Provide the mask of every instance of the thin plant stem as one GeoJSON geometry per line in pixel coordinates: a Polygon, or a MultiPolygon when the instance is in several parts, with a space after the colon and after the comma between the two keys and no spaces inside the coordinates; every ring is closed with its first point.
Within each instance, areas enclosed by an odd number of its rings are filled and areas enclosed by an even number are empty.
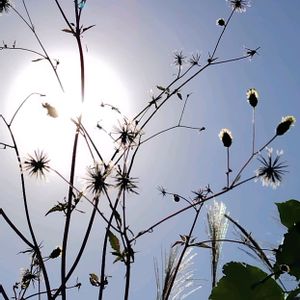
{"type": "MultiPolygon", "coordinates": [[[[84,237],[77,255],[72,265],[71,265],[70,269],[65,277],[65,282],[67,282],[75,270],[83,254],[87,244],[92,228],[95,218],[96,213],[97,209],[98,211],[99,197],[95,197],[94,199],[95,201],[94,205],[89,221],[87,229],[86,229],[84,237]]],[[[53,296],[53,299],[60,295],[61,289],[65,287],[61,286],[61,288],[57,289],[57,290],[53,296]]]]}
{"type": "Polygon", "coordinates": [[[1,283],[0,285],[0,292],[2,295],[4,299],[5,300],[9,300],[9,298],[6,293],[1,283]]]}
{"type": "MultiPolygon", "coordinates": [[[[147,233],[152,233],[155,228],[163,223],[188,210],[199,205],[200,203],[198,202],[194,203],[192,203],[189,205],[169,215],[157,222],[152,225],[146,229],[139,232],[135,237],[130,240],[131,242],[138,239],[139,238],[147,233]]],[[[256,178],[256,176],[252,176],[240,182],[239,182],[234,185],[229,187],[228,189],[224,189],[217,193],[211,196],[209,196],[203,200],[201,200],[201,203],[205,203],[206,202],[214,198],[216,198],[243,184],[252,180],[256,178]]]]}
{"type": "MultiPolygon", "coordinates": [[[[11,4],[10,7],[21,19],[24,22],[34,35],[44,54],[45,59],[49,62],[58,82],[61,89],[64,93],[64,89],[62,83],[58,74],[57,71],[56,67],[51,60],[46,49],[43,44],[38,35],[33,25],[30,24],[11,4]]],[[[26,12],[28,15],[28,11],[26,7],[26,12]]],[[[23,0],[24,6],[25,4],[23,0]]],[[[30,18],[30,22],[32,22],[31,20],[30,18]]]]}
{"type": "Polygon", "coordinates": [[[39,96],[43,97],[46,95],[39,93],[36,92],[29,94],[21,103],[16,110],[11,119],[9,123],[7,124],[10,126],[11,126],[15,118],[22,107],[27,101],[29,99],[33,96],[35,95],[39,95],[39,96]]]}
{"type": "MultiPolygon", "coordinates": [[[[76,129],[73,146],[69,180],[70,184],[68,192],[68,201],[66,218],[63,236],[63,247],[61,263],[61,282],[62,288],[61,292],[62,300],[66,300],[66,291],[65,287],[66,283],[66,268],[67,248],[71,218],[72,211],[71,206],[72,208],[73,189],[75,174],[76,163],[78,143],[79,137],[79,132],[82,119],[82,115],[80,115],[78,119],[78,125],[76,129]]],[[[74,3],[75,9],[76,27],[75,36],[79,53],[80,64],[81,94],[81,102],[84,103],[85,93],[85,68],[83,51],[81,42],[80,33],[80,26],[78,14],[78,0],[75,0],[74,3]]]]}
{"type": "Polygon", "coordinates": [[[236,185],[237,181],[239,180],[241,175],[244,170],[256,155],[264,149],[271,143],[274,141],[277,136],[277,134],[275,134],[271,139],[256,151],[252,153],[248,159],[237,174],[233,181],[232,182],[230,186],[230,188],[236,185]]]}
{"type": "Polygon", "coordinates": [[[255,108],[253,108],[252,126],[252,155],[254,154],[255,150],[255,140],[256,130],[255,125],[256,127],[255,120],[255,108]]]}
{"type": "Polygon", "coordinates": [[[197,207],[196,213],[194,218],[186,240],[179,258],[177,263],[173,274],[171,280],[169,285],[168,283],[168,287],[166,292],[163,296],[163,300],[168,300],[171,292],[179,270],[181,264],[185,254],[189,246],[189,243],[196,225],[202,206],[203,208],[203,204],[202,202],[198,208],[197,207]]]}
{"type": "Polygon", "coordinates": [[[172,126],[163,130],[160,131],[154,134],[142,141],[141,140],[141,144],[143,144],[156,137],[164,133],[172,130],[178,128],[182,128],[194,130],[200,131],[204,130],[204,127],[200,127],[202,128],[188,126],[177,124],[179,125],[172,126]]]}
{"type": "Polygon", "coordinates": [[[226,174],[227,180],[227,188],[229,187],[230,175],[231,170],[230,167],[230,152],[229,147],[226,148],[227,152],[226,150],[227,154],[227,170],[226,174]]]}
{"type": "Polygon", "coordinates": [[[104,284],[105,280],[105,275],[106,259],[107,249],[108,237],[111,225],[112,222],[115,215],[115,212],[119,203],[120,198],[122,191],[121,189],[120,189],[116,198],[116,200],[111,214],[109,220],[109,222],[106,228],[103,244],[102,249],[101,269],[100,276],[100,285],[99,289],[98,300],[102,300],[103,298],[103,294],[105,286],[104,284]]]}
{"type": "Polygon", "coordinates": [[[6,222],[12,229],[21,239],[24,243],[25,243],[32,249],[34,249],[36,247],[23,235],[13,223],[7,216],[3,210],[4,209],[0,208],[0,214],[6,222]]]}
{"type": "Polygon", "coordinates": [[[211,55],[211,59],[214,59],[215,54],[217,50],[223,36],[232,17],[235,11],[235,9],[233,9],[230,14],[228,18],[223,27],[223,29],[217,41],[214,49],[211,55]]]}
{"type": "Polygon", "coordinates": [[[0,49],[1,50],[18,50],[28,52],[35,54],[39,56],[43,59],[47,60],[47,57],[43,54],[39,52],[34,50],[21,47],[11,47],[6,45],[6,47],[1,46],[0,49]]]}
{"type": "Polygon", "coordinates": [[[265,254],[264,252],[259,245],[254,239],[251,235],[251,234],[246,231],[243,227],[228,215],[226,214],[223,215],[240,230],[245,237],[254,247],[257,250],[257,254],[259,254],[260,259],[267,265],[270,270],[273,270],[273,267],[268,258],[265,254]]]}
{"type": "Polygon", "coordinates": [[[21,184],[22,193],[24,209],[25,211],[26,220],[29,230],[33,243],[34,248],[33,248],[36,252],[37,257],[39,261],[42,272],[44,277],[47,294],[49,300],[51,299],[51,291],[50,284],[47,271],[45,265],[43,261],[42,255],[35,235],[31,221],[31,217],[30,217],[27,199],[27,198],[24,175],[23,170],[22,164],[18,148],[13,132],[9,123],[8,124],[2,115],[1,116],[7,127],[11,137],[15,152],[19,167],[21,184]]]}

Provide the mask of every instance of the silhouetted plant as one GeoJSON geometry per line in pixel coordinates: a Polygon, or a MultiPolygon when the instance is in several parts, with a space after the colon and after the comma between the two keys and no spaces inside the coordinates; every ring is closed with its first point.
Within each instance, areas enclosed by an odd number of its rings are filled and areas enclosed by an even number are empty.
{"type": "MultiPolygon", "coordinates": [[[[99,120],[95,127],[107,134],[113,147],[108,159],[85,125],[85,114],[81,112],[69,121],[74,127],[74,138],[67,177],[53,167],[44,150],[37,150],[23,159],[20,155],[20,151],[13,124],[16,116],[20,114],[23,107],[34,96],[46,97],[42,93],[33,93],[26,97],[16,109],[9,122],[4,115],[0,116],[11,138],[9,143],[1,142],[2,149],[14,150],[18,164],[28,237],[14,224],[14,216],[8,217],[1,207],[0,214],[19,239],[25,243],[28,249],[19,253],[30,255],[30,265],[22,269],[19,281],[12,285],[11,291],[13,299],[20,300],[32,298],[41,299],[43,295],[49,300],[60,298],[66,300],[70,289],[80,289],[81,283],[78,279],[74,280],[75,272],[83,256],[94,225],[96,216],[100,216],[105,233],[100,239],[102,251],[99,255],[101,262],[97,270],[87,274],[91,287],[98,289],[98,299],[105,299],[105,289],[111,288],[110,277],[107,266],[111,263],[108,256],[110,249],[114,263],[122,264],[125,272],[124,283],[124,299],[130,299],[130,290],[132,266],[136,261],[136,241],[167,221],[184,212],[190,210],[192,217],[187,220],[189,227],[186,233],[179,233],[180,239],[174,242],[169,253],[163,260],[163,267],[159,268],[156,260],[155,267],[157,290],[157,299],[183,299],[199,290],[201,284],[195,284],[192,261],[200,248],[211,252],[212,300],[224,299],[239,300],[246,293],[249,299],[283,299],[284,295],[290,300],[294,299],[300,292],[299,285],[300,273],[299,269],[300,233],[300,210],[298,201],[292,200],[281,204],[277,204],[282,224],[288,228],[282,244],[276,249],[272,249],[272,260],[247,230],[227,214],[225,203],[215,201],[220,196],[248,182],[260,180],[263,185],[275,188],[279,186],[286,171],[286,163],[280,161],[281,152],[277,152],[274,159],[270,145],[276,138],[283,135],[294,125],[296,120],[294,116],[283,117],[271,137],[260,147],[256,147],[256,124],[255,115],[260,104],[258,91],[254,88],[247,89],[245,97],[252,109],[252,145],[251,154],[235,173],[231,168],[230,149],[240,142],[234,139],[231,131],[225,128],[220,131],[219,137],[226,150],[226,182],[220,190],[213,191],[210,183],[187,196],[160,186],[159,190],[162,196],[184,206],[137,233],[129,221],[127,203],[130,196],[139,197],[139,178],[134,174],[135,170],[136,158],[143,149],[142,145],[150,142],[156,137],[176,129],[184,129],[201,133],[207,128],[183,125],[183,117],[192,94],[184,91],[188,84],[210,67],[253,58],[259,49],[245,48],[245,52],[242,56],[221,60],[216,54],[234,13],[244,13],[250,6],[250,0],[228,0],[231,10],[227,19],[219,18],[216,22],[221,31],[211,52],[204,58],[199,54],[187,55],[182,51],[174,51],[173,64],[176,69],[175,78],[165,85],[158,84],[155,88],[155,92],[140,111],[130,118],[122,114],[119,108],[109,103],[100,102],[99,107],[107,107],[116,112],[116,126],[111,130],[106,130],[99,120]],[[62,201],[57,201],[55,205],[47,209],[46,216],[55,212],[63,215],[64,226],[61,231],[61,244],[45,256],[42,244],[37,235],[38,227],[34,226],[33,217],[28,204],[28,194],[25,179],[26,173],[37,178],[45,178],[48,173],[54,174],[66,184],[68,190],[62,201]],[[222,244],[226,242],[242,245],[255,255],[268,269],[268,274],[256,267],[244,263],[230,262],[223,267],[224,276],[219,281],[217,272],[222,244]],[[154,119],[164,105],[174,98],[183,104],[177,122],[172,126],[160,129],[154,134],[148,133],[154,119]],[[70,249],[72,222],[75,217],[74,212],[86,213],[87,224],[82,236],[76,236],[79,242],[79,248],[71,257],[70,249]],[[205,209],[205,202],[212,202],[207,211],[208,230],[209,240],[200,241],[195,232],[198,226],[201,214],[205,209]],[[90,162],[86,174],[78,174],[76,167],[81,155],[79,148],[79,141],[83,141],[88,150],[90,162]],[[240,239],[225,239],[229,221],[240,231],[240,239]],[[296,283],[292,290],[287,290],[281,277],[285,272],[296,278],[296,283]],[[253,160],[259,163],[256,174],[248,177],[244,176],[244,171],[253,160]],[[60,280],[55,279],[49,266],[54,260],[59,261],[60,280]],[[91,206],[88,213],[79,209],[80,202],[87,202],[91,206]],[[84,188],[76,180],[77,176],[84,180],[84,188]],[[235,296],[232,290],[232,284],[239,291],[235,296]],[[268,153],[266,159],[261,152],[266,149],[268,153]]],[[[33,22],[25,0],[20,1],[25,11],[24,16],[12,2],[0,0],[0,13],[15,13],[31,32],[40,47],[41,51],[20,47],[14,42],[11,46],[4,42],[0,50],[11,51],[19,50],[29,52],[37,56],[32,62],[37,63],[44,60],[48,62],[62,91],[64,90],[59,74],[59,60],[50,58],[33,22]]],[[[83,25],[81,18],[88,1],[74,0],[74,22],[71,22],[60,2],[56,0],[54,2],[66,26],[62,31],[75,39],[79,53],[81,102],[85,104],[85,56],[82,43],[82,36],[96,25],[83,25]]],[[[59,110],[47,101],[40,104],[47,112],[48,117],[59,119],[59,110]]],[[[9,299],[9,291],[0,284],[0,292],[5,300],[9,299]]],[[[43,245],[48,242],[45,238],[43,245]]]]}

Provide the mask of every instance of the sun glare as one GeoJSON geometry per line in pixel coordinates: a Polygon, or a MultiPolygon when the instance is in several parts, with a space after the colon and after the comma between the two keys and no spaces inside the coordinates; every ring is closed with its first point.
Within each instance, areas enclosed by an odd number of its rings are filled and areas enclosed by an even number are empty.
{"type": "Polygon", "coordinates": [[[22,101],[31,93],[40,93],[46,95],[42,97],[34,95],[25,103],[14,120],[13,127],[23,152],[31,152],[38,148],[48,152],[49,156],[53,156],[60,167],[65,163],[61,153],[70,150],[74,136],[75,126],[71,119],[75,120],[81,113],[83,117],[83,125],[88,129],[92,136],[96,136],[96,142],[100,143],[103,150],[111,149],[112,140],[108,136],[105,143],[101,142],[100,137],[104,139],[105,131],[110,132],[119,119],[130,115],[129,98],[128,92],[117,73],[102,61],[93,57],[87,56],[85,60],[86,71],[85,90],[85,101],[81,102],[80,73],[78,57],[69,53],[60,56],[59,64],[57,69],[65,91],[61,90],[53,72],[45,61],[33,62],[21,71],[14,81],[7,97],[5,112],[8,120],[22,101]],[[49,106],[57,111],[59,117],[53,118],[49,112],[49,106]],[[101,126],[104,130],[99,130],[101,126]]]}

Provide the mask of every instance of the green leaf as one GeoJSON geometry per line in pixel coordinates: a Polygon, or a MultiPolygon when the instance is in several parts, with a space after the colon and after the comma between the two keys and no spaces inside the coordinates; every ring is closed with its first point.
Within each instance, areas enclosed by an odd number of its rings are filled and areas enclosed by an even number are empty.
{"type": "Polygon", "coordinates": [[[280,265],[286,265],[290,268],[289,274],[295,276],[299,281],[300,277],[300,254],[299,256],[300,250],[300,222],[290,228],[289,228],[288,232],[284,235],[284,240],[282,245],[280,245],[276,252],[276,263],[275,267],[280,270],[280,265]]]}
{"type": "Polygon", "coordinates": [[[284,298],[283,292],[274,279],[270,277],[264,272],[258,268],[244,263],[230,262],[223,266],[223,273],[224,275],[213,290],[209,298],[211,300],[267,300],[283,300],[284,298]]]}
{"type": "Polygon", "coordinates": [[[300,299],[295,297],[300,294],[300,288],[297,288],[299,289],[295,289],[294,291],[291,291],[286,299],[287,300],[296,300],[300,299]]]}
{"type": "Polygon", "coordinates": [[[300,222],[300,202],[296,200],[292,199],[282,203],[276,203],[278,210],[280,215],[281,223],[288,228],[292,227],[296,223],[300,222]]]}
{"type": "Polygon", "coordinates": [[[69,204],[65,203],[62,203],[58,202],[58,204],[51,208],[45,215],[46,216],[51,213],[56,212],[63,212],[67,209],[67,205],[69,204]]]}
{"type": "Polygon", "coordinates": [[[108,231],[108,235],[110,244],[113,250],[114,250],[118,253],[120,253],[120,243],[117,237],[110,231],[108,231]]]}

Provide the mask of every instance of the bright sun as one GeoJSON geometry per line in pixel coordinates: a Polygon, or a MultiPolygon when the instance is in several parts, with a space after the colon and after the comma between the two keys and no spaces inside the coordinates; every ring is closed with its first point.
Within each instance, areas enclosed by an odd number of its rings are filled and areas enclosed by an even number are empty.
{"type": "MultiPolygon", "coordinates": [[[[29,94],[34,92],[47,95],[45,97],[33,96],[26,102],[14,120],[13,126],[23,154],[39,149],[44,150],[50,155],[54,156],[58,167],[62,167],[66,163],[61,154],[65,153],[67,149],[71,150],[75,127],[70,118],[76,118],[82,111],[84,126],[96,137],[96,141],[104,151],[111,149],[111,138],[106,139],[105,143],[99,139],[103,134],[96,125],[99,124],[110,133],[113,126],[118,124],[117,120],[130,115],[129,98],[128,92],[116,72],[103,62],[98,59],[89,56],[85,57],[86,73],[86,84],[85,103],[81,105],[80,90],[80,74],[78,57],[69,53],[63,55],[59,55],[60,59],[58,70],[65,92],[62,92],[53,72],[45,61],[34,62],[20,72],[14,81],[7,98],[6,116],[12,116],[18,106],[29,94]],[[47,110],[42,106],[47,103],[56,108],[59,114],[58,118],[47,117],[47,110]]],[[[67,150],[67,158],[69,153],[67,150]]]]}

